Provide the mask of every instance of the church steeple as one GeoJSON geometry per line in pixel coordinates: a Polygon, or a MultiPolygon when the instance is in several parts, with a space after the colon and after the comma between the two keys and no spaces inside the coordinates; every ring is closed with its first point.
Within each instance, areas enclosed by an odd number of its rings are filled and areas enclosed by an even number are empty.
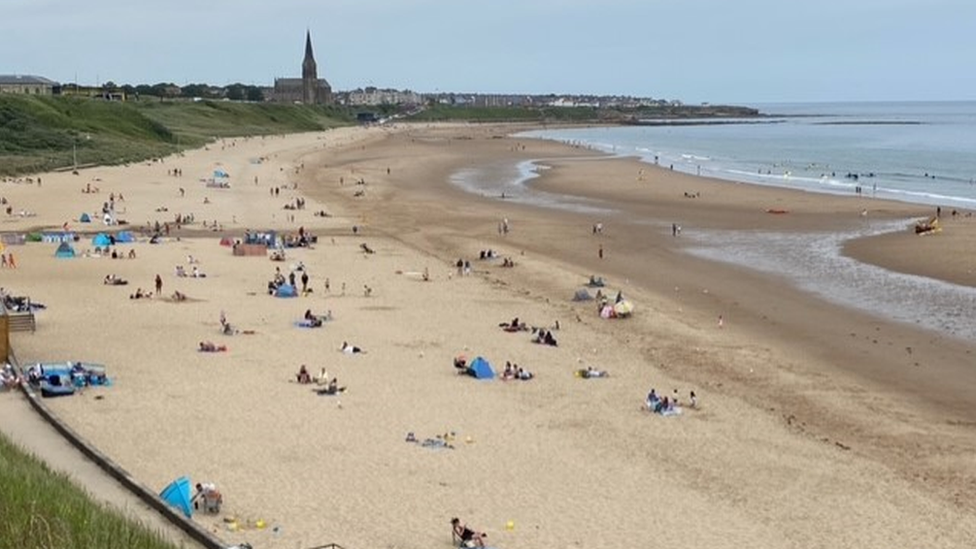
{"type": "Polygon", "coordinates": [[[307,30],[305,50],[305,54],[303,64],[303,71],[310,68],[312,72],[315,72],[316,66],[310,35],[310,30],[307,30]]]}
{"type": "Polygon", "coordinates": [[[303,103],[308,104],[317,104],[317,99],[316,94],[318,87],[317,68],[313,52],[310,35],[310,30],[307,30],[305,50],[305,54],[302,66],[303,96],[303,103]]]}

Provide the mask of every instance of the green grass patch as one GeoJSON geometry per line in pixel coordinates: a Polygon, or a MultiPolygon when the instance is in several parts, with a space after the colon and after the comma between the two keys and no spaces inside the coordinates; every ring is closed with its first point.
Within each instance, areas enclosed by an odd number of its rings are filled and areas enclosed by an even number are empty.
{"type": "Polygon", "coordinates": [[[115,102],[76,97],[54,97],[3,95],[0,99],[0,176],[67,168],[77,164],[119,164],[168,155],[182,149],[198,147],[216,138],[318,131],[353,123],[354,116],[342,109],[333,107],[215,101],[173,101],[161,102],[157,99],[115,102]]]}
{"type": "Polygon", "coordinates": [[[42,462],[13,445],[6,437],[0,435],[0,542],[0,547],[16,547],[20,549],[81,549],[85,548],[116,549],[142,548],[147,549],[177,549],[175,545],[169,543],[159,534],[129,520],[119,513],[93,502],[86,493],[72,483],[66,475],[53,472],[42,462]]]}

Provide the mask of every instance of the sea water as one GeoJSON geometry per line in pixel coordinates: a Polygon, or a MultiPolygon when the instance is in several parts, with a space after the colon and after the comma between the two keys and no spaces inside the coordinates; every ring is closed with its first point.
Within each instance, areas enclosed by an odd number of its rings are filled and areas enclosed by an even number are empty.
{"type": "Polygon", "coordinates": [[[860,189],[862,195],[949,208],[976,208],[976,102],[910,102],[906,103],[845,103],[756,105],[764,117],[739,124],[702,120],[700,125],[626,126],[537,131],[519,135],[579,144],[609,153],[640,157],[643,161],[685,172],[724,179],[834,194],[854,194],[860,189]]]}
{"type": "MultiPolygon", "coordinates": [[[[719,178],[823,193],[872,196],[952,209],[976,209],[976,102],[937,102],[933,103],[858,103],[754,105],[764,114],[759,123],[640,126],[546,130],[521,133],[517,137],[555,140],[593,148],[613,155],[636,156],[647,162],[689,173],[719,178]]],[[[976,342],[976,324],[971,316],[976,307],[976,289],[920,277],[895,273],[842,256],[842,244],[849,239],[908,229],[911,219],[898,222],[868,222],[853,232],[784,233],[747,231],[707,231],[685,226],[681,236],[692,244],[684,249],[697,256],[735,264],[787,278],[800,290],[889,319],[912,324],[976,342]]],[[[605,215],[615,211],[609,203],[532,189],[531,181],[547,168],[544,161],[525,161],[519,163],[472,167],[454,174],[451,181],[470,192],[546,207],[605,215]]],[[[670,231],[670,221],[660,223],[659,231],[670,231]]]]}

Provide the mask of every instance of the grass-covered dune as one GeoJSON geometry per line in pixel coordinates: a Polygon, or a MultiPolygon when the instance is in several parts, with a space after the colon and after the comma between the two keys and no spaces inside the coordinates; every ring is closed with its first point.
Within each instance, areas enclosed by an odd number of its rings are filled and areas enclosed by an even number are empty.
{"type": "Polygon", "coordinates": [[[316,131],[352,123],[352,116],[340,109],[327,107],[262,103],[244,103],[220,101],[161,101],[154,99],[123,102],[112,102],[85,98],[0,95],[0,176],[52,170],[77,165],[126,163],[169,154],[182,149],[200,146],[213,138],[316,131]]]}

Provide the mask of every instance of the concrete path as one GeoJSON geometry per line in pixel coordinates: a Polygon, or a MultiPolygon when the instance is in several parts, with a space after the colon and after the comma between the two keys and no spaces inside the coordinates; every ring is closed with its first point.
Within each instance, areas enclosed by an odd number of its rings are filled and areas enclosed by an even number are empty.
{"type": "Polygon", "coordinates": [[[184,532],[163,518],[160,514],[122,486],[117,480],[109,475],[68,442],[49,424],[34,411],[27,399],[20,391],[0,392],[0,431],[13,443],[44,461],[53,470],[67,474],[75,483],[89,493],[94,500],[117,509],[130,518],[161,534],[176,545],[188,549],[201,549],[201,545],[187,536],[184,532]]]}

